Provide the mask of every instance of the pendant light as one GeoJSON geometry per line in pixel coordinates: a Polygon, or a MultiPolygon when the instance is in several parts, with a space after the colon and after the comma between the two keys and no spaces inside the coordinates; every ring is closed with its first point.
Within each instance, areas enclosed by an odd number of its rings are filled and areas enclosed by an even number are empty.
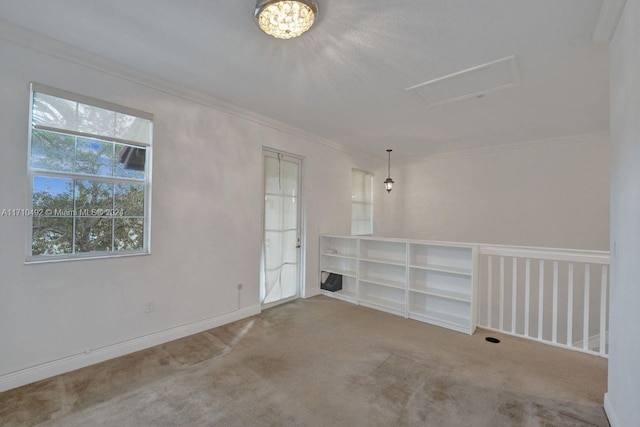
{"type": "Polygon", "coordinates": [[[259,27],[267,34],[279,39],[289,39],[297,37],[309,30],[314,23],[318,12],[318,8],[315,0],[258,0],[256,5],[255,14],[259,27]]]}
{"type": "Polygon", "coordinates": [[[388,155],[388,177],[384,182],[385,188],[388,193],[391,191],[393,186],[394,182],[390,175],[390,155],[392,151],[391,149],[387,149],[388,155]]]}

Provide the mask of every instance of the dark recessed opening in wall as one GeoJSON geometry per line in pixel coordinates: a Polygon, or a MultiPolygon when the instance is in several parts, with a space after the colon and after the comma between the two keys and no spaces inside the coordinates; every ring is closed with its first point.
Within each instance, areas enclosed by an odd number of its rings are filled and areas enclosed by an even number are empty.
{"type": "Polygon", "coordinates": [[[496,344],[500,343],[500,340],[496,338],[492,337],[487,337],[486,340],[488,342],[496,344]]]}

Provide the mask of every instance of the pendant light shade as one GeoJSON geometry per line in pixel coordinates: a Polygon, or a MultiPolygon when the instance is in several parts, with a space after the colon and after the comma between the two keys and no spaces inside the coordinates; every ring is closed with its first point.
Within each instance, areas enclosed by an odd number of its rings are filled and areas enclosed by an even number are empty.
{"type": "Polygon", "coordinates": [[[385,188],[388,193],[392,190],[394,182],[390,175],[390,155],[392,151],[391,149],[387,149],[388,155],[388,177],[384,182],[385,188]]]}
{"type": "Polygon", "coordinates": [[[255,16],[258,22],[259,27],[267,34],[280,39],[289,39],[297,37],[309,30],[314,23],[317,16],[318,10],[317,5],[315,0],[258,0],[256,5],[255,16]]]}

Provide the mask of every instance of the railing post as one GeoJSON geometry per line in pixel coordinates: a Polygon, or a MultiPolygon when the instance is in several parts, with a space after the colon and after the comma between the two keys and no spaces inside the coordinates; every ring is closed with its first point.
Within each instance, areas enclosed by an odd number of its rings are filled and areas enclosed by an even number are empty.
{"type": "Polygon", "coordinates": [[[500,303],[499,322],[499,326],[500,330],[504,330],[504,288],[505,284],[504,279],[505,279],[504,274],[504,257],[500,257],[500,303]]]}
{"type": "Polygon", "coordinates": [[[599,350],[600,354],[606,354],[606,336],[607,332],[606,330],[607,308],[608,307],[607,300],[608,274],[608,266],[604,264],[602,268],[601,289],[601,295],[600,324],[600,348],[599,350]]]}
{"type": "Polygon", "coordinates": [[[589,313],[590,309],[589,305],[590,297],[590,264],[585,264],[585,275],[584,298],[584,306],[583,329],[583,338],[582,347],[585,351],[589,349],[589,313]]]}
{"type": "Polygon", "coordinates": [[[539,260],[539,295],[538,318],[538,339],[543,340],[543,318],[544,310],[543,312],[544,302],[544,260],[539,260]]]}
{"type": "Polygon", "coordinates": [[[530,277],[531,273],[530,268],[531,261],[528,257],[525,262],[525,314],[524,335],[529,337],[530,308],[530,277]]]}
{"type": "Polygon", "coordinates": [[[573,318],[573,297],[574,275],[574,263],[570,262],[568,266],[568,290],[567,313],[567,346],[573,346],[572,338],[573,318]]]}
{"type": "Polygon", "coordinates": [[[514,257],[512,263],[512,313],[511,332],[515,334],[516,330],[517,294],[517,258],[514,257]]]}
{"type": "Polygon", "coordinates": [[[554,261],[553,264],[553,307],[552,330],[552,342],[557,344],[558,320],[558,261],[554,261]]]}
{"type": "Polygon", "coordinates": [[[488,286],[488,290],[487,294],[488,296],[487,311],[488,309],[487,318],[487,324],[489,328],[492,328],[492,276],[493,278],[492,269],[492,256],[488,256],[488,281],[487,279],[488,286]]]}

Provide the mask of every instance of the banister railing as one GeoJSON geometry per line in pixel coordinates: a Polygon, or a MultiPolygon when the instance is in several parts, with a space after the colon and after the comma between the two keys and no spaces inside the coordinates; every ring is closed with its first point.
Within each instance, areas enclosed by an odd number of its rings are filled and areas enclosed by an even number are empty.
{"type": "Polygon", "coordinates": [[[609,253],[602,251],[588,251],[489,245],[479,245],[478,252],[479,261],[478,276],[478,326],[487,329],[538,341],[544,343],[606,357],[608,353],[608,305],[609,253]]]}

